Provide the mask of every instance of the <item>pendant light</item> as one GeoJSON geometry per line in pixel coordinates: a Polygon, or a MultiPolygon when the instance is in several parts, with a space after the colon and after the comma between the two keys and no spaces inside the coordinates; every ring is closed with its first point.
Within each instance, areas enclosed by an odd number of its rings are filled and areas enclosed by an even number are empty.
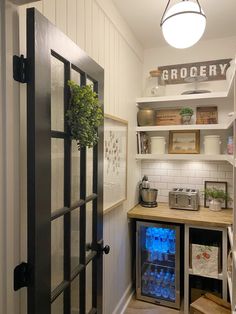
{"type": "Polygon", "coordinates": [[[176,48],[182,49],[187,48],[192,46],[199,41],[203,34],[205,29],[206,23],[206,17],[200,5],[198,0],[195,2],[187,0],[183,0],[180,2],[175,4],[168,10],[170,0],[169,0],[164,12],[161,20],[161,24],[163,35],[168,44],[176,48]]]}

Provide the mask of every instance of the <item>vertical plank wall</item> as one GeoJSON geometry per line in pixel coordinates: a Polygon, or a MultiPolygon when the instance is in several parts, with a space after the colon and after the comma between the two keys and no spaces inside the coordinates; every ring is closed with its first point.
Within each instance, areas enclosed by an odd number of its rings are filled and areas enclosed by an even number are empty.
{"type": "MultiPolygon", "coordinates": [[[[3,61],[0,64],[0,120],[1,118],[0,125],[0,231],[0,239],[3,239],[5,235],[4,224],[4,209],[5,205],[4,192],[4,178],[3,180],[5,166],[4,155],[3,153],[4,149],[4,109],[4,96],[3,91],[4,87],[4,76],[3,61]]],[[[5,7],[3,2],[0,2],[0,60],[3,60],[4,56],[4,36],[3,32],[4,28],[4,13],[5,7]]],[[[3,240],[1,240],[0,249],[0,273],[3,275],[5,272],[5,259],[4,244],[3,240]]],[[[4,281],[6,280],[5,276],[2,276],[2,280],[0,282],[0,313],[4,312],[4,308],[3,301],[5,296],[5,292],[4,281]]]]}
{"type": "Polygon", "coordinates": [[[16,264],[19,263],[19,255],[20,251],[19,244],[19,214],[20,212],[19,199],[19,129],[20,125],[19,120],[19,85],[13,81],[12,74],[12,55],[18,54],[18,46],[19,42],[18,35],[18,28],[17,7],[7,0],[2,0],[0,3],[0,58],[1,56],[0,75],[0,124],[0,313],[19,314],[19,295],[14,293],[13,288],[13,270],[16,264]]]}
{"type": "MultiPolygon", "coordinates": [[[[129,229],[126,212],[135,205],[137,198],[137,183],[140,178],[140,166],[135,162],[136,146],[135,128],[136,124],[136,109],[135,100],[141,93],[143,51],[126,24],[119,15],[111,0],[43,0],[29,5],[20,7],[20,38],[21,54],[25,49],[25,11],[26,7],[34,6],[81,47],[97,62],[105,69],[105,112],[129,121],[128,167],[128,199],[123,205],[106,214],[104,218],[104,243],[111,245],[111,251],[109,255],[104,257],[104,314],[120,314],[123,307],[132,290],[131,257],[129,229]]],[[[25,148],[25,128],[22,129],[21,145],[25,148]]],[[[21,192],[22,201],[21,206],[25,207],[25,188],[21,192]]],[[[25,166],[25,155],[21,153],[22,159],[22,170],[25,166]]],[[[24,90],[21,92],[21,103],[24,99],[24,90]]],[[[22,113],[21,120],[25,121],[25,112],[22,113]]],[[[23,257],[26,252],[22,252],[23,257]]]]}

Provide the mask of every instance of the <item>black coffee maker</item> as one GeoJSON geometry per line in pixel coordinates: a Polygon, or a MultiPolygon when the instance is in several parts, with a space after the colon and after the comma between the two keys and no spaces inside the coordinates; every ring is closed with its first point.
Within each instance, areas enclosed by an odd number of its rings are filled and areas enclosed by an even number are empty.
{"type": "Polygon", "coordinates": [[[157,200],[156,202],[158,190],[150,188],[150,184],[146,175],[145,174],[139,186],[140,202],[141,206],[150,208],[157,207],[157,200]]]}

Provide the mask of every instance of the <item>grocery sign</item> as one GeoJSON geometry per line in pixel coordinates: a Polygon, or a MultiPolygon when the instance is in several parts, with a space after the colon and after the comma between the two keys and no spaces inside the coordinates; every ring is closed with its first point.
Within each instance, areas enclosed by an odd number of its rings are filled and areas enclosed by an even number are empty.
{"type": "Polygon", "coordinates": [[[186,83],[185,79],[191,77],[202,76],[207,78],[206,81],[222,80],[226,80],[226,72],[230,65],[230,61],[233,59],[222,59],[218,60],[182,64],[163,66],[157,68],[162,72],[162,77],[166,84],[177,84],[186,83]]]}

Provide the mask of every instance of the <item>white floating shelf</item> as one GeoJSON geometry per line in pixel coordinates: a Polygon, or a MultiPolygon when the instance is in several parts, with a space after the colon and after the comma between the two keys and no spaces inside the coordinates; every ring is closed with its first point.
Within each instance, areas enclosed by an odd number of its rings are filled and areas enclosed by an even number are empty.
{"type": "Polygon", "coordinates": [[[233,95],[233,87],[234,77],[233,74],[229,82],[228,87],[225,91],[216,92],[204,93],[197,94],[179,95],[158,96],[156,97],[145,97],[137,98],[136,101],[137,105],[141,108],[145,107],[148,108],[155,107],[155,104],[159,103],[184,101],[185,103],[189,101],[202,100],[207,100],[220,99],[224,99],[232,95],[233,95]]]}
{"type": "Polygon", "coordinates": [[[214,276],[208,275],[194,274],[192,269],[190,267],[189,272],[190,275],[202,276],[200,277],[211,278],[221,280],[223,280],[223,274],[221,273],[217,274],[219,275],[214,276]]]}
{"type": "Polygon", "coordinates": [[[234,165],[234,160],[233,156],[221,154],[222,155],[215,155],[195,154],[137,154],[136,157],[137,160],[181,160],[200,161],[227,161],[231,164],[234,165]]]}
{"type": "Polygon", "coordinates": [[[232,126],[235,119],[235,115],[233,115],[233,116],[229,118],[227,122],[223,124],[202,124],[182,125],[176,125],[156,126],[144,126],[136,127],[136,131],[139,132],[145,132],[162,131],[166,131],[189,130],[224,130],[228,129],[232,126]]]}
{"type": "Polygon", "coordinates": [[[229,226],[228,229],[228,236],[230,244],[231,250],[233,250],[233,233],[232,226],[229,226]]]}

